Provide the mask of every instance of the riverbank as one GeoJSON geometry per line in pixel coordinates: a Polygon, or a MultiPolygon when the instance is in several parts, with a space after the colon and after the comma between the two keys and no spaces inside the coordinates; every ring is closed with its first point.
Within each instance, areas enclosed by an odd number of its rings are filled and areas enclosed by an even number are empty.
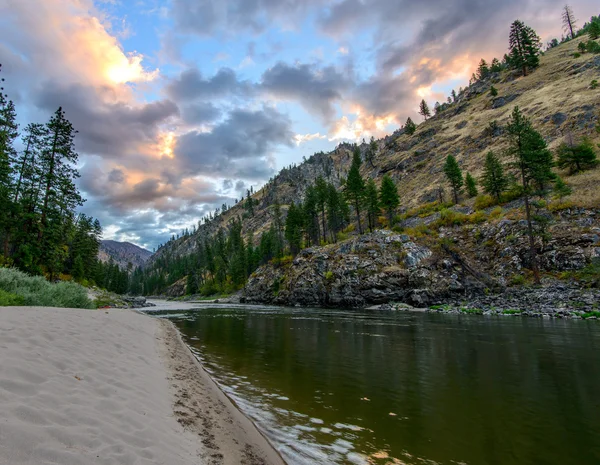
{"type": "Polygon", "coordinates": [[[218,388],[183,344],[171,323],[128,310],[87,310],[33,307],[0,307],[0,412],[0,464],[23,465],[58,463],[63,465],[114,464],[168,464],[172,465],[211,464],[283,464],[282,459],[255,427],[218,388]]]}

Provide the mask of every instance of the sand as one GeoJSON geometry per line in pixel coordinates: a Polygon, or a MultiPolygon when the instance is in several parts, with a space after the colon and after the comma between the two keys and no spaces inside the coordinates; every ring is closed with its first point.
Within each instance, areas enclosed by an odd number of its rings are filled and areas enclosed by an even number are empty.
{"type": "Polygon", "coordinates": [[[167,465],[194,464],[282,464],[283,460],[254,426],[218,388],[180,340],[179,335],[171,323],[128,310],[87,310],[25,307],[0,307],[0,465],[16,465],[163,464],[167,465]]]}

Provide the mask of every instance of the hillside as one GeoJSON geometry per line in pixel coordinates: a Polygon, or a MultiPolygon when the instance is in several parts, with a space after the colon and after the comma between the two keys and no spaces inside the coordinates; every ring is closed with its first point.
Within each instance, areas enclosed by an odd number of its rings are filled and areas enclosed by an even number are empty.
{"type": "MultiPolygon", "coordinates": [[[[588,53],[575,58],[578,45],[585,37],[561,44],[542,55],[540,67],[526,77],[519,77],[512,71],[493,74],[484,81],[473,84],[460,93],[456,103],[419,125],[413,136],[400,129],[393,134],[377,141],[379,150],[371,163],[364,162],[361,169],[362,177],[380,180],[387,173],[396,181],[401,198],[400,213],[437,199],[440,185],[445,188],[447,201],[449,194],[442,168],[446,156],[454,155],[464,171],[479,177],[485,155],[490,149],[501,155],[506,147],[503,127],[514,107],[518,105],[554,150],[569,134],[575,141],[587,136],[597,144],[600,140],[598,129],[600,110],[600,91],[590,88],[590,82],[600,76],[600,56],[588,53]],[[491,97],[489,91],[492,85],[499,91],[497,97],[491,97]]],[[[316,154],[300,165],[284,169],[253,196],[257,203],[254,216],[243,221],[243,236],[253,231],[255,243],[269,227],[273,218],[272,206],[276,198],[281,205],[283,216],[291,202],[303,199],[307,187],[320,175],[338,187],[347,174],[351,161],[353,148],[351,144],[341,144],[329,153],[316,154]]],[[[242,217],[245,212],[242,201],[207,224],[203,224],[194,234],[171,241],[159,249],[149,261],[149,266],[162,257],[186,256],[195,250],[199,238],[213,235],[219,228],[225,228],[232,218],[242,217]]],[[[559,173],[574,190],[570,200],[575,207],[592,208],[600,204],[600,192],[597,188],[600,178],[598,169],[573,176],[559,173]]],[[[368,145],[363,143],[360,147],[364,157],[368,145]]],[[[463,199],[464,205],[472,205],[473,200],[463,199]]]]}
{"type": "Polygon", "coordinates": [[[130,263],[133,269],[144,265],[148,259],[152,256],[152,252],[128,242],[120,242],[109,240],[102,240],[99,249],[98,257],[102,262],[107,263],[112,259],[122,270],[127,270],[130,263]]]}

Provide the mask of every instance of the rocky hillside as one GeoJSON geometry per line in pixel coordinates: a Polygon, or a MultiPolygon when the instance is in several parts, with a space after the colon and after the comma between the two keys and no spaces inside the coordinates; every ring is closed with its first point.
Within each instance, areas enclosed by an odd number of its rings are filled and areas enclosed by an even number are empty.
{"type": "Polygon", "coordinates": [[[100,246],[98,256],[101,261],[107,263],[112,259],[123,270],[128,269],[130,263],[132,265],[132,269],[144,265],[152,255],[152,252],[128,242],[120,242],[109,240],[102,240],[100,246]]]}
{"type": "Polygon", "coordinates": [[[518,203],[481,212],[462,207],[419,215],[403,220],[405,233],[399,234],[388,231],[378,231],[328,246],[304,249],[291,261],[263,266],[251,276],[242,296],[248,302],[296,306],[366,307],[370,305],[395,302],[420,307],[453,303],[460,306],[477,301],[492,302],[489,296],[496,293],[512,296],[504,305],[529,311],[561,307],[587,311],[598,311],[600,293],[594,291],[573,297],[572,288],[600,287],[600,208],[590,210],[570,208],[556,212],[548,229],[548,239],[537,238],[544,285],[558,288],[564,292],[543,292],[524,293],[514,292],[530,281],[526,227],[518,203]]]}
{"type": "MultiPolygon", "coordinates": [[[[463,169],[477,177],[481,174],[485,155],[490,149],[501,155],[506,146],[503,136],[504,127],[513,108],[518,105],[554,150],[568,136],[576,140],[589,136],[596,144],[600,141],[600,92],[589,84],[600,76],[600,55],[586,53],[577,57],[578,43],[588,37],[570,41],[548,51],[541,59],[541,66],[526,77],[521,77],[511,71],[493,74],[485,80],[468,87],[449,108],[420,124],[413,135],[406,134],[403,128],[378,141],[378,152],[371,163],[363,163],[362,176],[380,180],[384,174],[389,174],[397,183],[402,201],[400,211],[406,211],[437,198],[440,186],[446,185],[442,167],[447,155],[454,155],[463,169]],[[489,91],[493,85],[498,91],[498,96],[492,97],[489,91]]],[[[302,199],[307,186],[320,176],[337,185],[347,174],[351,161],[353,147],[349,144],[340,144],[333,152],[313,155],[300,165],[284,169],[264,187],[253,195],[257,203],[254,217],[244,220],[244,235],[253,230],[255,241],[269,228],[272,218],[272,206],[275,199],[281,204],[284,216],[288,204],[293,200],[302,199]]],[[[172,241],[158,250],[149,263],[164,255],[181,256],[194,252],[199,236],[213,234],[218,228],[225,227],[232,217],[241,217],[245,211],[241,201],[209,224],[201,226],[195,234],[172,241]]],[[[600,170],[594,170],[574,176],[559,173],[575,191],[569,200],[574,207],[592,208],[600,204],[600,170]]],[[[361,149],[365,153],[368,145],[362,144],[361,149]]],[[[473,202],[466,201],[466,207],[471,208],[473,202]]]]}

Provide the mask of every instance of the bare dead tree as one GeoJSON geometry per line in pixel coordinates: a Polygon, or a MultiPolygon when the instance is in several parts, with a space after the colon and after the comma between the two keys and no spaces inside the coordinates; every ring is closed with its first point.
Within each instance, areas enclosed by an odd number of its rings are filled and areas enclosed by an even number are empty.
{"type": "Polygon", "coordinates": [[[565,33],[570,34],[572,40],[575,38],[574,28],[575,30],[577,19],[576,21],[572,8],[568,4],[564,6],[562,14],[563,26],[565,33]]]}

